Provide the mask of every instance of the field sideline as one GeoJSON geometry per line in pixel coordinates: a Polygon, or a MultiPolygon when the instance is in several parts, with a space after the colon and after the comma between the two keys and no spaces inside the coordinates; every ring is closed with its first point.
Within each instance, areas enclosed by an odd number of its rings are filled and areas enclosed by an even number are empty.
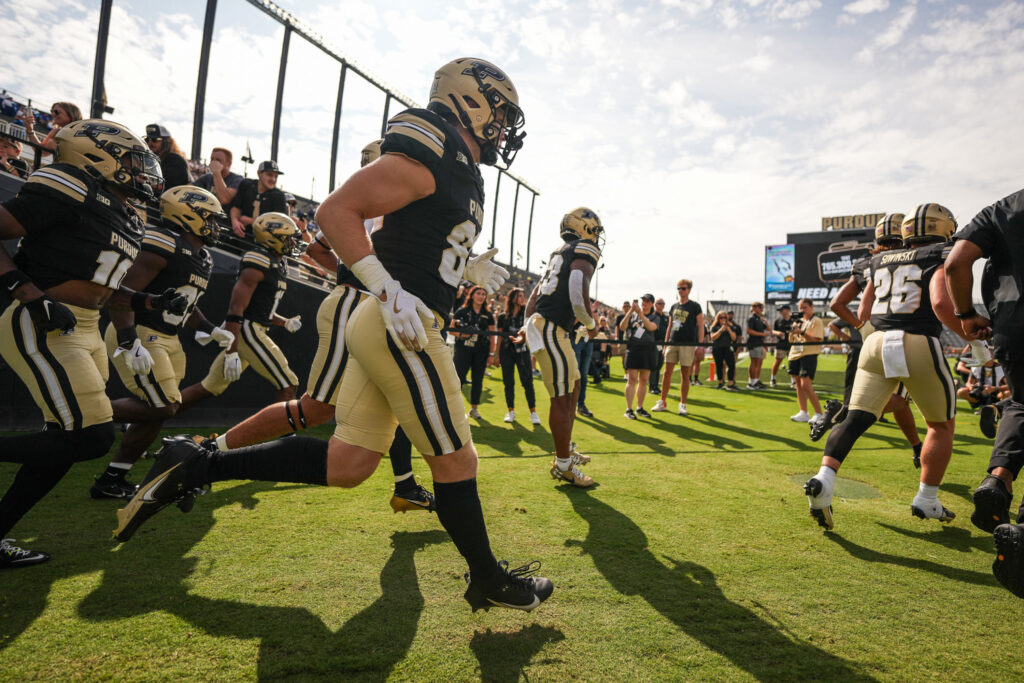
{"type": "MultiPolygon", "coordinates": [[[[532,614],[499,610],[472,613],[462,598],[464,563],[432,514],[393,515],[387,504],[392,483],[387,463],[363,486],[351,491],[257,482],[222,482],[186,516],[172,508],[152,519],[123,547],[109,540],[119,502],[90,501],[87,488],[103,463],[82,463],[15,528],[18,543],[54,555],[44,566],[4,572],[0,586],[0,680],[29,680],[407,680],[426,681],[607,680],[1018,680],[1024,677],[1024,657],[1016,646],[1022,602],[1000,587],[990,573],[994,543],[969,523],[971,492],[983,477],[991,445],[961,401],[954,456],[939,497],[958,517],[949,525],[912,518],[909,507],[919,479],[910,448],[894,423],[876,425],[863,437],[841,472],[835,505],[836,532],[825,534],[812,521],[799,483],[817,471],[822,445],[809,443],[806,426],[789,422],[797,404],[791,389],[733,393],[697,386],[691,393],[689,418],[665,412],[635,423],[624,419],[621,376],[591,388],[587,403],[597,418],[577,420],[576,439],[594,460],[586,469],[600,485],[588,491],[557,485],[548,475],[551,445],[548,429],[531,427],[520,391],[518,424],[506,426],[499,370],[485,384],[482,421],[473,428],[481,459],[479,485],[495,554],[515,566],[537,558],[556,587],[552,598],[532,614]]],[[[822,383],[837,393],[844,357],[822,357],[822,383]]],[[[419,479],[430,488],[427,467],[414,461],[419,479]]],[[[0,481],[9,482],[15,468],[0,464],[0,481]]],[[[149,466],[144,461],[131,476],[139,481],[149,466]]],[[[538,382],[542,416],[546,417],[546,395],[538,382]]],[[[326,439],[331,427],[312,431],[326,439]]]]}

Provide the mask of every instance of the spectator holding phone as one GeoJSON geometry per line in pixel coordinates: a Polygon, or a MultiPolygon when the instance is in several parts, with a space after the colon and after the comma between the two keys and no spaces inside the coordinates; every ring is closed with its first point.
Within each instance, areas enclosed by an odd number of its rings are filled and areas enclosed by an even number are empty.
{"type": "Polygon", "coordinates": [[[502,374],[506,403],[508,411],[504,419],[505,423],[514,423],[516,419],[515,408],[515,376],[518,371],[520,383],[524,390],[532,424],[540,426],[541,420],[536,412],[534,387],[530,352],[525,339],[524,322],[524,312],[527,298],[522,288],[515,288],[508,293],[506,310],[497,317],[497,329],[502,335],[497,352],[502,374]]]}
{"type": "Polygon", "coordinates": [[[482,419],[478,409],[481,399],[483,380],[488,361],[492,356],[495,337],[481,334],[477,331],[494,331],[495,320],[488,304],[486,290],[478,285],[470,289],[462,307],[455,312],[451,326],[458,328],[474,328],[467,333],[455,333],[454,364],[461,383],[465,384],[468,373],[471,378],[471,392],[469,418],[482,419]]]}
{"type": "Polygon", "coordinates": [[[74,104],[67,102],[58,102],[53,104],[50,111],[51,119],[51,125],[50,130],[45,137],[41,137],[35,131],[35,112],[29,107],[23,108],[18,117],[24,125],[29,141],[33,142],[52,152],[56,150],[55,136],[61,128],[75,121],[79,121],[83,119],[80,109],[74,104]]]}
{"type": "Polygon", "coordinates": [[[651,417],[649,413],[642,407],[647,391],[650,373],[657,363],[658,348],[655,344],[655,333],[657,329],[657,323],[651,319],[655,297],[651,294],[644,294],[640,303],[633,299],[628,314],[624,316],[618,327],[627,340],[627,351],[624,363],[627,374],[627,382],[625,390],[627,408],[624,417],[634,420],[638,417],[651,417]],[[633,407],[635,396],[637,407],[635,413],[633,407]]]}
{"type": "Polygon", "coordinates": [[[734,345],[738,340],[737,326],[729,321],[729,317],[727,311],[719,311],[716,315],[714,323],[710,330],[710,334],[712,345],[712,352],[719,381],[718,388],[724,388],[730,391],[738,391],[735,382],[736,359],[734,349],[734,345]],[[727,377],[728,385],[724,382],[727,377]]]}
{"type": "Polygon", "coordinates": [[[770,388],[776,388],[777,384],[777,373],[784,360],[788,358],[790,348],[789,335],[794,323],[791,317],[791,308],[787,303],[779,308],[780,317],[775,320],[773,328],[776,333],[775,358],[771,371],[770,388]]]}

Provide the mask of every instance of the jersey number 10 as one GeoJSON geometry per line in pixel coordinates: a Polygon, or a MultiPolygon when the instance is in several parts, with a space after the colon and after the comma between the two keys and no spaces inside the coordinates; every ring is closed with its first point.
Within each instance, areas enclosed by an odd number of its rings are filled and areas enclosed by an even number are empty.
{"type": "Polygon", "coordinates": [[[105,250],[100,253],[97,262],[98,266],[91,281],[114,290],[118,289],[121,283],[133,261],[130,257],[123,257],[119,252],[112,250],[105,250]]]}

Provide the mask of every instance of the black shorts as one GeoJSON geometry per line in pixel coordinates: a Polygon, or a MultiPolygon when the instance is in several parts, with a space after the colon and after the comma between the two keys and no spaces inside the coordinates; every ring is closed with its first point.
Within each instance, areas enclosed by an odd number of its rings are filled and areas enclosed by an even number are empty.
{"type": "Polygon", "coordinates": [[[798,376],[807,377],[813,380],[815,376],[818,357],[817,355],[809,355],[795,360],[789,361],[788,366],[788,373],[793,376],[798,376]]]}
{"type": "Polygon", "coordinates": [[[649,346],[636,346],[627,350],[625,361],[625,368],[628,370],[632,369],[641,370],[652,370],[656,368],[658,364],[658,351],[656,346],[651,345],[649,346]]]}

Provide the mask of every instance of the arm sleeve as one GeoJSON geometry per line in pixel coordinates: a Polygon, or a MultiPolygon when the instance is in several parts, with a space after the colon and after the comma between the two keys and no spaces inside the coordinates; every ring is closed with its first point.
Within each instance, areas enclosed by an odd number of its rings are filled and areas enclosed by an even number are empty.
{"type": "Polygon", "coordinates": [[[569,296],[573,311],[577,319],[589,330],[593,329],[596,324],[585,305],[583,287],[583,272],[579,270],[571,270],[569,277],[569,296]]]}

